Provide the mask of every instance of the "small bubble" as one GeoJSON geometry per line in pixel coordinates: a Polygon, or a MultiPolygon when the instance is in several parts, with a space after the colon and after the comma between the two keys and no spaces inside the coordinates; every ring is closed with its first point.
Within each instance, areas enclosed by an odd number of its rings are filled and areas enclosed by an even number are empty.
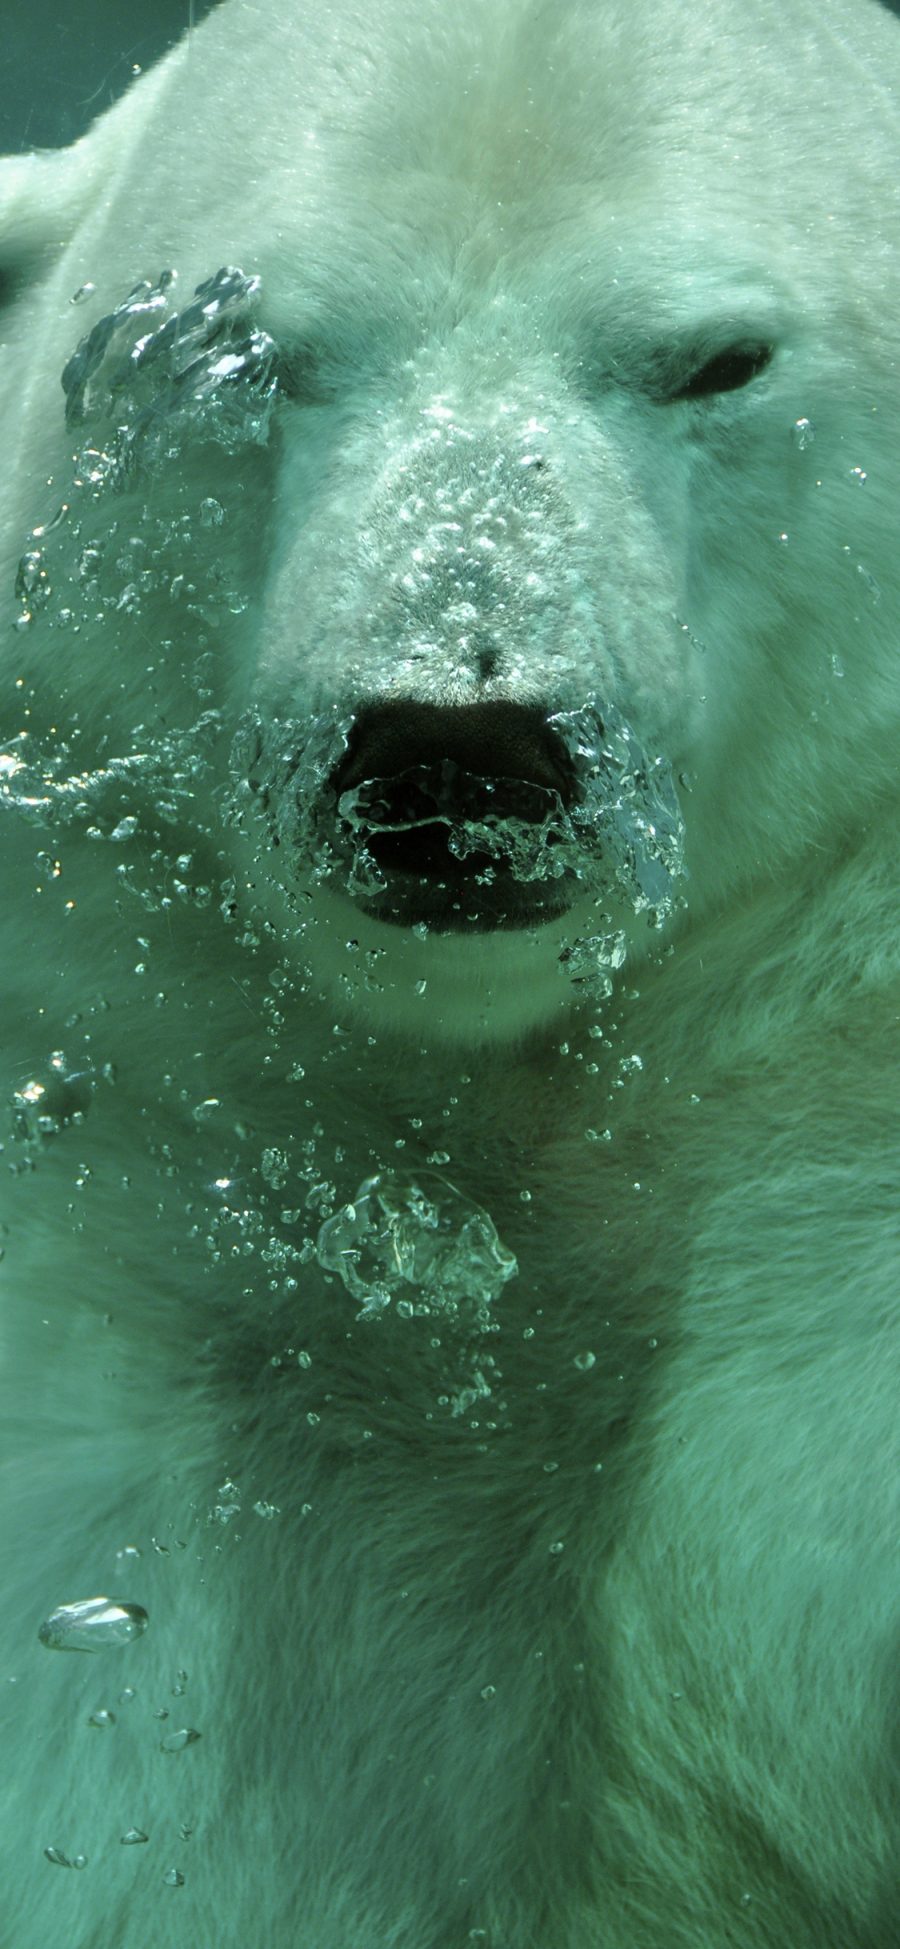
{"type": "Polygon", "coordinates": [[[191,1728],[181,1728],[166,1735],[160,1743],[159,1751],[169,1754],[179,1753],[201,1738],[200,1732],[191,1728]]]}
{"type": "Polygon", "coordinates": [[[238,1485],[228,1479],[217,1490],[217,1501],[210,1513],[210,1521],[225,1527],[241,1512],[241,1497],[238,1485]]]}
{"type": "Polygon", "coordinates": [[[221,1107],[220,1100],[214,1097],[209,1097],[195,1106],[192,1111],[192,1117],[195,1122],[202,1123],[209,1121],[221,1107]]]}
{"type": "Polygon", "coordinates": [[[185,1877],[183,1872],[175,1867],[171,1867],[164,1874],[162,1878],[164,1885],[172,1887],[180,1887],[185,1885],[185,1877]]]}

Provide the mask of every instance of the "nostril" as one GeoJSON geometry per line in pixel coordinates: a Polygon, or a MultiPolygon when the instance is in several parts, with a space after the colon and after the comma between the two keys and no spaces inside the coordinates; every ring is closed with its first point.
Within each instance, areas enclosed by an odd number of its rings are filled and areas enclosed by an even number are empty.
{"type": "Polygon", "coordinates": [[[574,783],[572,765],[566,750],[539,706],[521,705],[502,700],[463,706],[444,706],[401,700],[365,707],[356,718],[344,758],[331,779],[338,795],[370,780],[394,780],[418,766],[440,771],[448,782],[453,771],[491,780],[513,780],[523,786],[535,786],[558,793],[566,804],[572,799],[574,783]]]}

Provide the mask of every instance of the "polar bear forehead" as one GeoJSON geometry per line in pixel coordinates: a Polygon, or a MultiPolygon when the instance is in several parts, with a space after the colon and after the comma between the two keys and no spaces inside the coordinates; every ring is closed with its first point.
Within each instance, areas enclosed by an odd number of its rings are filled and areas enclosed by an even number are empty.
{"type": "Polygon", "coordinates": [[[254,115],[268,157],[279,140],[288,151],[312,135],[336,148],[370,136],[383,156],[482,175],[485,161],[508,150],[552,160],[556,176],[565,142],[576,181],[583,177],[583,163],[626,135],[635,143],[664,133],[667,155],[680,126],[685,150],[755,135],[757,159],[772,128],[808,146],[811,123],[867,126],[880,91],[895,115],[888,82],[900,79],[897,31],[876,0],[708,0],[689,8],[674,0],[595,0],[587,7],[550,0],[482,0],[330,0],[326,7],[302,0],[230,0],[210,16],[185,52],[185,87],[196,103],[198,90],[233,113],[242,97],[251,141],[254,115]]]}
{"type": "MultiPolygon", "coordinates": [[[[137,120],[142,90],[149,110],[141,173],[97,215],[108,261],[120,255],[131,273],[137,249],[203,274],[184,257],[201,234],[221,261],[255,261],[261,239],[276,247],[279,274],[295,254],[325,278],[330,248],[348,256],[377,224],[383,261],[393,231],[399,267],[433,249],[455,255],[462,241],[507,255],[516,242],[530,254],[570,223],[565,259],[594,246],[593,228],[613,213],[637,230],[652,218],[665,261],[688,257],[681,233],[731,232],[736,267],[756,225],[761,258],[775,239],[825,221],[815,154],[827,152],[831,234],[872,235],[900,176],[885,160],[900,147],[900,121],[884,77],[900,76],[900,33],[872,0],[710,0],[690,9],[670,0],[597,0],[587,9],[554,0],[460,0],[451,8],[432,0],[333,0],[324,8],[301,0],[227,0],[160,70],[159,114],[150,106],[158,80],[151,74],[131,98],[137,120]]],[[[806,265],[829,256],[810,241],[806,265]]]]}

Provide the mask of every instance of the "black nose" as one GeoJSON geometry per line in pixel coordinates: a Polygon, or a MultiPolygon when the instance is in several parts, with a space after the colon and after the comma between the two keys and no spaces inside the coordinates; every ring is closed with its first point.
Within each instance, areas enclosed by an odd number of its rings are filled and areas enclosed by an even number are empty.
{"type": "Polygon", "coordinates": [[[447,761],[464,773],[493,780],[503,779],[556,791],[566,803],[571,798],[573,783],[569,757],[540,707],[499,700],[469,705],[445,706],[401,700],[366,706],[356,717],[345,756],[331,781],[339,795],[370,779],[391,780],[415,767],[440,767],[447,761]]]}

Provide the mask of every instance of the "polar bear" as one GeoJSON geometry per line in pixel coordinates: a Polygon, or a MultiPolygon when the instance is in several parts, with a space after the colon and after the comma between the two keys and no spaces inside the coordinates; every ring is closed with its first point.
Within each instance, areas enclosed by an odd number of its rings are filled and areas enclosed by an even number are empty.
{"type": "Polygon", "coordinates": [[[896,1937],[896,1310],[900,1176],[894,1047],[900,995],[897,870],[900,37],[875,0],[503,0],[227,1],[68,153],[7,161],[0,176],[3,430],[4,1193],[3,1324],[4,1939],[14,1949],[213,1949],[886,1949],[896,1937]]]}

